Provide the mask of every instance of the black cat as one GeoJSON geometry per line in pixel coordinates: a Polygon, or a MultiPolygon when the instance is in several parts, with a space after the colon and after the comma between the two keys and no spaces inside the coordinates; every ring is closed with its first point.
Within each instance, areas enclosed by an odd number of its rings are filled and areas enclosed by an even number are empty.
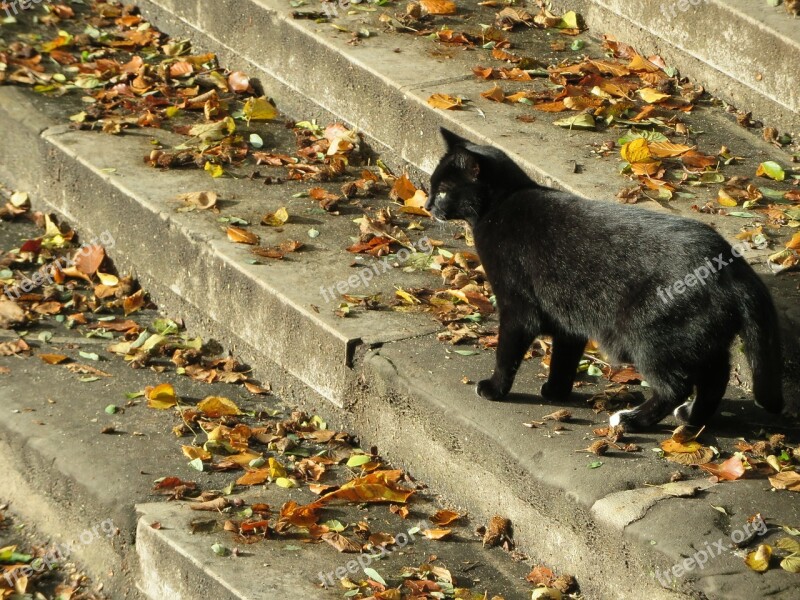
{"type": "Polygon", "coordinates": [[[634,363],[652,388],[652,397],[640,406],[613,414],[610,422],[630,430],[650,427],[674,410],[678,418],[693,425],[703,425],[713,416],[726,390],[730,372],[730,347],[737,333],[741,333],[753,374],[756,403],[772,413],[780,413],[783,406],[781,374],[782,361],[777,314],[767,288],[739,253],[711,228],[697,221],[614,203],[593,201],[536,184],[504,153],[492,147],[475,145],[446,129],[441,130],[448,149],[431,177],[431,195],[426,207],[438,220],[463,219],[472,226],[476,248],[496,297],[500,326],[495,370],[491,378],[478,382],[477,393],[488,400],[500,400],[509,393],[524,354],[538,334],[552,335],[553,343],[549,376],[540,393],[547,399],[564,400],[570,395],[587,339],[595,339],[613,360],[634,363]],[[695,387],[696,399],[685,402],[695,387]]]}

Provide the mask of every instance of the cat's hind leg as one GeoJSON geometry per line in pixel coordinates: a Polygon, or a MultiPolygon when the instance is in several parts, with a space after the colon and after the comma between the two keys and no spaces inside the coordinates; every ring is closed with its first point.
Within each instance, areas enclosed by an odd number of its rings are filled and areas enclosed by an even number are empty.
{"type": "Polygon", "coordinates": [[[539,332],[538,320],[530,315],[517,312],[501,312],[498,345],[496,353],[496,364],[494,372],[491,378],[479,381],[476,387],[476,391],[479,396],[492,401],[500,400],[506,396],[512,387],[517,371],[526,352],[539,332]]]}
{"type": "Polygon", "coordinates": [[[702,372],[699,372],[696,381],[697,394],[694,400],[683,404],[675,410],[675,416],[684,423],[697,427],[707,424],[716,412],[727,388],[730,375],[730,352],[726,349],[705,364],[702,372]]]}
{"type": "Polygon", "coordinates": [[[554,336],[551,356],[549,376],[547,382],[541,387],[541,395],[548,400],[564,400],[570,396],[577,373],[577,369],[584,352],[588,339],[584,337],[554,336]]]}
{"type": "Polygon", "coordinates": [[[659,422],[668,415],[689,396],[692,386],[688,377],[675,376],[669,381],[660,380],[650,377],[646,378],[653,392],[651,398],[633,409],[619,411],[610,417],[609,422],[612,427],[621,425],[627,431],[639,431],[644,430],[659,422]]]}

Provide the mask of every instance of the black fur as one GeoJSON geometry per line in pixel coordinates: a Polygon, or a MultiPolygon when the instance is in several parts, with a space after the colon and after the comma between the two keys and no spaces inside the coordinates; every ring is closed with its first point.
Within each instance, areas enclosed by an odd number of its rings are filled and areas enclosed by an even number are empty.
{"type": "Polygon", "coordinates": [[[634,363],[652,388],[652,398],[636,408],[612,415],[612,424],[622,423],[627,429],[649,428],[675,410],[676,416],[693,425],[702,425],[713,416],[726,390],[730,371],[730,346],[740,332],[753,370],[755,400],[770,413],[780,413],[783,406],[781,377],[782,363],[777,317],[768,289],[750,267],[715,230],[697,221],[608,202],[597,202],[538,185],[502,152],[491,147],[476,145],[442,128],[448,151],[431,176],[431,192],[427,207],[438,220],[464,219],[472,226],[477,252],[496,296],[500,322],[499,342],[493,376],[478,383],[477,394],[492,401],[508,395],[524,354],[538,334],[553,336],[553,350],[549,378],[540,391],[547,399],[562,400],[570,395],[586,340],[595,339],[613,360],[634,363]],[[685,281],[682,294],[672,288],[677,281],[685,281]],[[695,273],[696,284],[688,286],[687,275],[695,273]],[[682,406],[695,387],[696,399],[682,406]],[[710,275],[699,281],[703,265],[710,275]]]}

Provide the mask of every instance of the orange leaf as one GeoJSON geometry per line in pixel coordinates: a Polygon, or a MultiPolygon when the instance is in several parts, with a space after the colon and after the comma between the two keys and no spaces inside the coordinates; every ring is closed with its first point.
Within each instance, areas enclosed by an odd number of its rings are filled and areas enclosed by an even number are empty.
{"type": "Polygon", "coordinates": [[[259,244],[259,236],[251,232],[238,227],[227,227],[227,236],[233,242],[254,245],[259,244]]]}
{"type": "Polygon", "coordinates": [[[427,529],[422,531],[423,535],[429,539],[436,540],[443,539],[447,537],[452,533],[452,529],[427,529]]]}
{"type": "Polygon", "coordinates": [[[420,0],[419,4],[425,13],[432,15],[451,15],[456,13],[457,9],[455,2],[451,0],[420,0]]]}
{"type": "Polygon", "coordinates": [[[103,247],[99,245],[93,245],[89,246],[83,246],[77,253],[74,260],[76,269],[85,275],[92,276],[99,268],[105,256],[105,252],[103,247]]]}
{"type": "Polygon", "coordinates": [[[42,360],[48,364],[52,365],[59,364],[69,359],[69,357],[65,355],[55,354],[40,354],[39,356],[42,360]]]}
{"type": "Polygon", "coordinates": [[[785,471],[769,477],[770,484],[776,489],[800,492],[800,473],[792,471],[785,471]]]}
{"type": "Polygon", "coordinates": [[[439,526],[445,526],[449,525],[463,516],[456,512],[449,510],[438,510],[434,515],[429,518],[435,524],[439,526]]]}
{"type": "Polygon", "coordinates": [[[462,108],[462,103],[461,99],[447,94],[435,93],[430,96],[427,101],[429,105],[434,108],[446,110],[456,110],[462,108]]]}
{"type": "Polygon", "coordinates": [[[505,97],[503,90],[496,84],[490,89],[480,93],[482,97],[492,101],[504,103],[505,97]]]}
{"type": "Polygon", "coordinates": [[[239,478],[236,482],[237,485],[251,486],[264,483],[269,477],[269,468],[258,469],[250,470],[239,478]]]}
{"type": "Polygon", "coordinates": [[[786,243],[786,247],[790,249],[796,250],[800,250],[800,232],[795,233],[791,240],[786,243]]]}
{"type": "Polygon", "coordinates": [[[739,457],[733,456],[719,465],[711,463],[698,466],[702,469],[721,480],[729,480],[731,481],[740,479],[744,474],[745,470],[744,465],[739,457]]]}
{"type": "Polygon", "coordinates": [[[135,293],[125,298],[123,302],[124,315],[127,316],[141,309],[145,303],[144,294],[143,290],[140,290],[135,293]]]}

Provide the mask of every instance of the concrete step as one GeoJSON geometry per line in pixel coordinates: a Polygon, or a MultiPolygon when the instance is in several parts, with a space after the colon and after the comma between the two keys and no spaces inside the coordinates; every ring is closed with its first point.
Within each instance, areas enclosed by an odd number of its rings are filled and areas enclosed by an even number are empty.
{"type": "MultiPolygon", "coordinates": [[[[706,543],[725,539],[757,510],[777,523],[797,526],[800,515],[788,492],[770,493],[763,479],[707,486],[702,478],[679,490],[661,487],[676,469],[650,452],[667,431],[636,437],[644,453],[606,456],[600,469],[587,468],[594,458],[575,451],[588,445],[587,432],[606,420],[587,408],[586,397],[600,389],[589,382],[568,405],[575,418],[565,431],[521,426],[559,408],[542,404],[539,396],[518,394],[502,405],[482,402],[461,381],[491,372],[492,353],[460,357],[436,340],[438,325],[424,315],[363,312],[353,319],[339,319],[321,298],[319,288],[349,278],[351,257],[343,250],[355,228],[345,219],[313,215],[324,233],[298,258],[264,266],[246,264],[247,252],[230,244],[211,215],[176,213],[171,198],[179,191],[210,188],[235,202],[236,215],[257,221],[264,212],[286,204],[292,214],[304,214],[306,203],[291,196],[309,186],[290,182],[273,190],[246,180],[211,180],[202,173],[179,171],[156,172],[141,163],[154,136],[168,145],[178,139],[165,131],[132,132],[120,138],[73,131],[64,126],[70,107],[7,88],[0,89],[0,125],[6,134],[2,172],[16,187],[30,190],[37,201],[61,213],[90,234],[111,230],[118,240],[112,256],[123,270],[132,268],[166,311],[185,315],[192,328],[233,347],[291,401],[313,404],[325,400],[343,409],[335,415],[363,439],[483,520],[498,511],[514,520],[516,540],[530,555],[578,577],[587,598],[671,598],[704,595],[711,598],[793,597],[794,578],[776,569],[758,577],[728,552],[677,580],[662,583],[657,576],[706,543]],[[729,519],[712,507],[725,506],[729,519]]],[[[552,126],[547,114],[524,126],[514,119],[523,107],[484,105],[477,95],[488,86],[468,73],[479,59],[460,50],[446,59],[431,57],[429,40],[403,37],[400,54],[396,37],[379,35],[358,46],[347,45],[348,36],[326,25],[289,19],[287,6],[269,1],[208,4],[143,2],[147,12],[173,34],[189,33],[197,45],[220,53],[225,63],[255,73],[286,113],[299,117],[340,118],[357,125],[389,159],[430,171],[442,150],[435,131],[440,124],[505,149],[539,180],[592,197],[610,199],[625,182],[615,172],[616,158],[598,159],[589,146],[608,140],[608,133],[565,132],[552,126]],[[466,95],[487,110],[445,113],[431,109],[425,101],[432,92],[466,95]]],[[[771,158],[788,164],[788,157],[709,108],[689,117],[693,129],[707,132],[701,140],[711,148],[723,143],[748,160],[726,174],[752,173],[755,164],[771,158]]],[[[733,388],[714,429],[717,446],[730,452],[737,436],[754,437],[760,429],[793,432],[787,422],[769,419],[753,408],[745,392],[733,388]]],[[[796,274],[769,280],[791,332],[800,320],[796,274]]],[[[395,285],[435,285],[434,275],[386,273],[369,288],[390,297],[395,285]]],[[[516,389],[537,393],[543,371],[532,363],[523,369],[516,389]]],[[[520,42],[526,52],[548,52],[549,38],[525,35],[520,42]]],[[[696,215],[715,224],[727,237],[737,233],[742,222],[696,215]]],[[[171,543],[170,534],[139,531],[143,538],[171,543]]],[[[670,203],[669,210],[693,215],[686,201],[670,203]]],[[[291,235],[304,236],[307,220],[287,227],[291,235]]],[[[702,205],[716,190],[701,189],[695,202],[702,205]]],[[[764,254],[755,252],[747,258],[761,264],[764,254]]],[[[189,549],[182,560],[194,565],[189,549]]],[[[794,386],[789,399],[800,398],[794,386]]],[[[453,230],[435,231],[442,238],[453,230]]]]}
{"type": "Polygon", "coordinates": [[[671,65],[679,67],[681,74],[701,83],[712,93],[744,111],[750,111],[767,125],[798,134],[800,130],[800,87],[797,83],[797,74],[800,70],[800,19],[790,15],[783,5],[772,7],[766,2],[753,2],[749,0],[649,0],[633,3],[622,0],[556,0],[553,4],[557,10],[579,10],[593,31],[611,34],[633,45],[648,54],[659,54],[671,65]]]}

